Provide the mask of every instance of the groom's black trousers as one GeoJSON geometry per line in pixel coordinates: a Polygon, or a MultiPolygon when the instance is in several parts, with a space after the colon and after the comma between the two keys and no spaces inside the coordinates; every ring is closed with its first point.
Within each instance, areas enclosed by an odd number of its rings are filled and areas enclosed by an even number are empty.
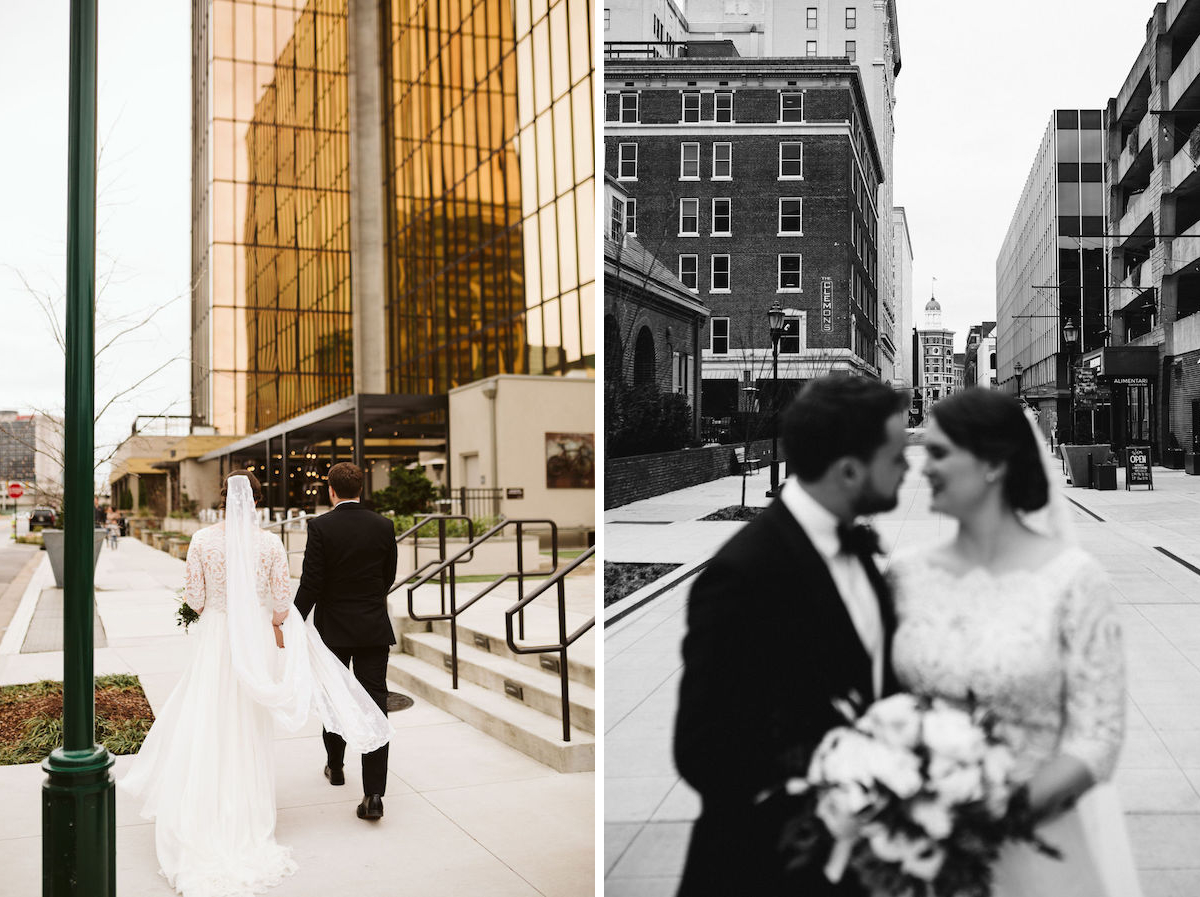
{"type": "MultiPolygon", "coordinates": [[[[349,669],[353,661],[352,673],[383,712],[387,713],[387,693],[386,674],[389,645],[356,648],[330,647],[331,652],[349,669]]],[[[387,773],[388,745],[384,746],[370,753],[362,755],[362,777],[364,794],[385,794],[387,773]]],[[[323,738],[330,767],[338,768],[343,766],[346,743],[340,736],[323,730],[323,738]]]]}

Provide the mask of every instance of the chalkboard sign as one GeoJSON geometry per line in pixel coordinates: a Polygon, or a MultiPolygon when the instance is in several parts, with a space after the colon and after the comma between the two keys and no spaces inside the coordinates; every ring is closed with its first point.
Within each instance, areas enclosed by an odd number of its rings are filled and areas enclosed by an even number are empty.
{"type": "Polygon", "coordinates": [[[1144,485],[1153,490],[1150,450],[1149,446],[1131,446],[1126,449],[1126,489],[1128,490],[1135,485],[1144,485]]]}

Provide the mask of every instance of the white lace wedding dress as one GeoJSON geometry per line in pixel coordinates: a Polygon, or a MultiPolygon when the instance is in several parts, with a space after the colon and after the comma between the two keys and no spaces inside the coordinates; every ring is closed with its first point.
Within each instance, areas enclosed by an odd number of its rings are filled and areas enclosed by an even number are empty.
{"type": "Polygon", "coordinates": [[[960,576],[938,565],[927,551],[896,557],[887,572],[894,586],[898,622],[891,659],[903,690],[966,702],[969,696],[998,714],[1000,729],[1018,753],[1018,774],[1027,779],[1052,756],[1064,752],[1084,762],[1099,782],[1072,809],[1040,828],[1045,840],[1064,852],[1062,862],[1044,856],[1024,845],[1009,845],[995,868],[994,897],[1133,897],[1141,894],[1120,806],[1110,780],[1124,736],[1124,663],[1120,628],[1106,575],[1094,559],[1072,545],[1043,569],[992,574],[979,567],[960,576]]]}
{"type": "Polygon", "coordinates": [[[326,648],[312,626],[292,609],[283,625],[285,649],[276,648],[271,623],[272,612],[292,608],[286,555],[279,536],[258,529],[248,511],[242,517],[232,564],[227,557],[231,543],[224,522],[200,531],[192,539],[187,558],[185,600],[202,615],[190,628],[195,654],[156,719],[130,769],[118,784],[137,800],[141,817],[156,820],[156,848],[161,870],[175,890],[186,897],[241,897],[262,892],[296,870],[289,848],[276,843],[274,721],[294,732],[315,708],[327,729],[341,733],[354,753],[372,751],[390,739],[391,725],[359,684],[326,648]],[[234,569],[241,569],[242,585],[234,583],[234,569]]]}

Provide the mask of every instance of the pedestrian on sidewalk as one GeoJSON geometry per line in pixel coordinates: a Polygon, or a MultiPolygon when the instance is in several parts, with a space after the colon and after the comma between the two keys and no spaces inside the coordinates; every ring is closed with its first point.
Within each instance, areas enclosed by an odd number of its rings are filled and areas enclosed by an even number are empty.
{"type": "Polygon", "coordinates": [[[388,741],[392,732],[386,717],[320,640],[315,630],[291,612],[287,558],[279,535],[259,528],[255,507],[263,492],[256,478],[246,470],[231,472],[222,490],[225,520],[197,532],[189,546],[184,600],[200,614],[194,656],[155,721],[127,775],[118,784],[136,799],[142,817],[155,820],[156,851],[161,870],[171,885],[186,897],[224,897],[259,893],[297,870],[289,848],[275,842],[276,817],[273,730],[275,721],[288,731],[298,731],[315,707],[327,730],[337,731],[360,751],[372,751],[388,741]]]}
{"type": "MultiPolygon", "coordinates": [[[[364,471],[350,462],[340,462],[330,469],[327,480],[332,510],[309,521],[301,581],[294,603],[306,620],[312,611],[317,631],[338,660],[348,668],[353,664],[354,675],[378,706],[386,714],[387,694],[386,673],[389,650],[396,642],[388,613],[387,596],[397,576],[397,550],[393,522],[362,505],[364,471]]],[[[362,755],[363,798],[356,812],[359,818],[376,821],[384,815],[382,798],[386,792],[388,745],[362,755]]],[[[347,743],[335,732],[325,731],[323,735],[327,756],[324,774],[333,786],[344,785],[344,757],[347,743]]]]}

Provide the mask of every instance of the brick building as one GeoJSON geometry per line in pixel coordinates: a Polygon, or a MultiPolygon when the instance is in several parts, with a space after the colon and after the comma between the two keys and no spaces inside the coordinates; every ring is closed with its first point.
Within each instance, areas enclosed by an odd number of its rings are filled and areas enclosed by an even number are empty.
{"type": "Polygon", "coordinates": [[[788,389],[835,370],[880,376],[877,287],[879,211],[875,203],[882,171],[859,71],[844,58],[726,58],[608,59],[605,66],[605,170],[627,191],[627,228],[651,254],[673,267],[679,279],[712,313],[702,344],[702,404],[706,418],[753,410],[756,397],[772,387],[772,351],[767,312],[776,301],[785,309],[785,331],[779,346],[779,380],[788,389]]]}

